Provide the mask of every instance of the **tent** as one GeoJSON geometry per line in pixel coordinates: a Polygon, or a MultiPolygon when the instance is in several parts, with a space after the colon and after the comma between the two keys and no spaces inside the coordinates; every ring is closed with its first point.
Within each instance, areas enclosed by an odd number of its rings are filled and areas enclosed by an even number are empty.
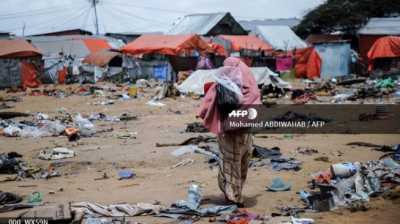
{"type": "Polygon", "coordinates": [[[121,62],[120,63],[120,68],[122,65],[122,59],[120,53],[113,51],[107,50],[109,49],[106,49],[91,53],[87,56],[86,56],[82,62],[87,64],[103,67],[107,66],[112,60],[118,60],[118,57],[121,62]]]}
{"type": "Polygon", "coordinates": [[[256,27],[255,33],[261,38],[272,46],[276,50],[281,50],[286,51],[296,49],[306,48],[307,44],[291,30],[289,26],[271,25],[269,26],[265,25],[261,25],[256,27]]]}
{"type": "Polygon", "coordinates": [[[41,56],[41,52],[26,41],[22,40],[14,39],[16,40],[10,40],[2,39],[4,40],[0,40],[0,58],[15,58],[28,57],[41,56]]]}
{"type": "Polygon", "coordinates": [[[204,36],[215,36],[220,34],[239,35],[247,35],[247,31],[237,22],[229,12],[221,12],[217,13],[202,13],[185,15],[185,16],[177,19],[167,33],[168,34],[196,34],[204,36]]]}
{"type": "Polygon", "coordinates": [[[321,71],[321,59],[319,55],[316,50],[312,47],[308,47],[310,48],[298,49],[294,52],[295,61],[296,61],[295,67],[296,75],[297,78],[303,78],[314,79],[320,77],[321,71]]]}
{"type": "Polygon", "coordinates": [[[21,86],[24,88],[29,87],[33,88],[38,86],[41,84],[37,78],[40,72],[42,65],[41,56],[41,52],[29,43],[23,40],[13,39],[15,40],[0,40],[0,88],[4,88],[16,86],[21,86]]]}
{"type": "Polygon", "coordinates": [[[202,52],[208,52],[212,53],[214,51],[209,44],[208,44],[197,35],[159,35],[154,34],[150,35],[145,35],[141,36],[132,42],[126,45],[121,49],[123,53],[133,55],[152,54],[156,54],[169,55],[176,56],[182,54],[190,54],[191,50],[196,50],[202,52]]]}
{"type": "MultiPolygon", "coordinates": [[[[72,73],[77,75],[73,77],[79,78],[82,77],[80,69],[82,66],[81,61],[89,55],[103,50],[112,48],[110,38],[97,37],[81,35],[68,35],[64,36],[33,36],[25,38],[31,41],[33,45],[40,49],[43,53],[44,65],[45,74],[42,78],[45,83],[64,83],[66,77],[68,73],[68,67],[72,67],[72,73]]],[[[87,73],[91,73],[94,71],[90,71],[87,73]]]]}
{"type": "Polygon", "coordinates": [[[386,36],[388,37],[383,37],[377,40],[371,48],[368,53],[369,69],[370,70],[374,69],[373,68],[373,61],[379,58],[400,58],[400,37],[394,36],[386,36]]]}
{"type": "Polygon", "coordinates": [[[248,50],[255,51],[271,51],[273,47],[259,38],[253,35],[219,35],[218,38],[220,38],[224,40],[229,41],[231,45],[231,50],[234,51],[248,50]]]}
{"type": "MultiPolygon", "coordinates": [[[[214,75],[218,74],[219,69],[211,69],[209,70],[197,70],[194,72],[180,85],[176,88],[182,93],[193,93],[199,95],[204,95],[204,84],[208,82],[214,82],[214,75]]],[[[274,81],[271,81],[271,77],[275,77],[273,79],[278,81],[282,87],[287,88],[291,88],[290,84],[280,79],[277,74],[273,72],[267,67],[251,67],[252,74],[254,75],[256,82],[260,85],[269,84],[274,81]]]]}

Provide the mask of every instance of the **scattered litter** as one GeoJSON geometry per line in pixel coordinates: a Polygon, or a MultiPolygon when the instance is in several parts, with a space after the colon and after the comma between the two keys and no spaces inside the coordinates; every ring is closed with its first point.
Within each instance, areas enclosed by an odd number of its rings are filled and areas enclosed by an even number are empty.
{"type": "Polygon", "coordinates": [[[43,198],[42,193],[38,192],[34,192],[29,196],[28,201],[30,203],[37,204],[41,203],[43,199],[41,198],[43,198]]]}
{"type": "Polygon", "coordinates": [[[289,183],[284,182],[281,177],[278,177],[274,178],[269,186],[267,186],[267,190],[270,191],[274,192],[285,191],[289,191],[291,188],[291,184],[289,183]]]}
{"type": "Polygon", "coordinates": [[[0,205],[10,204],[14,204],[18,203],[22,201],[22,197],[19,196],[13,193],[8,192],[4,192],[0,191],[0,205]]]}
{"type": "Polygon", "coordinates": [[[193,159],[185,159],[181,161],[171,167],[171,169],[177,168],[177,167],[189,165],[195,162],[194,161],[193,159]]]}
{"type": "Polygon", "coordinates": [[[279,158],[275,158],[271,159],[272,169],[276,171],[287,170],[292,170],[297,171],[301,170],[301,166],[302,162],[299,161],[294,159],[295,158],[285,158],[281,157],[279,158]]]}
{"type": "Polygon", "coordinates": [[[191,184],[188,190],[188,195],[187,200],[180,200],[170,206],[172,207],[162,210],[158,216],[171,217],[171,214],[175,218],[182,217],[186,215],[205,217],[210,216],[215,216],[225,214],[229,214],[233,212],[237,209],[237,205],[219,206],[210,206],[202,208],[200,205],[202,198],[200,186],[196,184],[191,184]]]}
{"type": "Polygon", "coordinates": [[[203,124],[199,122],[195,122],[187,124],[187,126],[185,130],[185,132],[198,133],[205,133],[210,131],[206,128],[205,128],[203,124]]]}
{"type": "Polygon", "coordinates": [[[50,150],[44,150],[40,151],[39,155],[39,159],[46,160],[58,160],[62,159],[71,158],[75,156],[75,152],[74,151],[67,148],[62,147],[58,147],[50,150]]]}
{"type": "Polygon", "coordinates": [[[163,207],[160,205],[156,205],[147,203],[127,204],[120,204],[102,205],[97,203],[81,202],[76,203],[71,203],[71,211],[76,215],[74,220],[81,220],[86,217],[92,217],[96,216],[105,217],[130,217],[148,214],[158,214],[163,207]]]}
{"type": "Polygon", "coordinates": [[[182,142],[178,143],[156,143],[156,147],[165,147],[176,146],[193,145],[198,145],[198,144],[203,142],[206,143],[216,142],[216,137],[206,136],[198,135],[200,136],[189,138],[182,142]]]}
{"type": "Polygon", "coordinates": [[[79,129],[80,133],[80,135],[87,137],[94,135],[96,132],[96,130],[94,124],[89,121],[88,119],[84,118],[79,114],[77,114],[74,119],[74,122],[79,129]]]}
{"type": "Polygon", "coordinates": [[[193,153],[200,148],[196,145],[185,145],[173,151],[171,154],[176,157],[179,157],[186,154],[193,153]]]}
{"type": "Polygon", "coordinates": [[[162,107],[166,105],[165,104],[155,100],[151,100],[146,103],[146,104],[150,106],[162,107]]]}
{"type": "Polygon", "coordinates": [[[127,169],[123,169],[123,170],[118,171],[119,180],[129,179],[133,179],[131,178],[135,177],[136,174],[131,170],[127,169]]]}
{"type": "Polygon", "coordinates": [[[298,147],[297,149],[296,147],[296,152],[300,154],[306,155],[310,155],[318,153],[319,151],[315,149],[308,147],[298,147]]]}
{"type": "Polygon", "coordinates": [[[282,155],[279,147],[274,147],[270,149],[256,145],[253,145],[254,149],[253,150],[252,156],[256,158],[266,159],[273,158],[278,158],[282,155]]]}
{"type": "Polygon", "coordinates": [[[329,163],[331,162],[329,158],[330,157],[325,156],[322,156],[314,158],[315,161],[317,161],[329,163]]]}

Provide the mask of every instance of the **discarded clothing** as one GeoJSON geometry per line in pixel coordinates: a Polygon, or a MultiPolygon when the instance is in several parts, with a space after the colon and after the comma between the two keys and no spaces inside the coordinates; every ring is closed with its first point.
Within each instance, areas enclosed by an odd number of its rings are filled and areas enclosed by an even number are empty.
{"type": "Polygon", "coordinates": [[[58,160],[62,159],[71,158],[75,156],[75,152],[74,151],[67,148],[60,147],[49,150],[44,150],[40,151],[39,155],[39,159],[46,160],[58,160]]]}
{"type": "Polygon", "coordinates": [[[19,196],[13,193],[8,192],[4,192],[0,191],[0,205],[10,204],[14,204],[18,203],[22,201],[22,198],[19,196]]]}
{"type": "Polygon", "coordinates": [[[229,214],[233,212],[237,209],[237,205],[219,206],[211,206],[202,208],[200,207],[202,196],[200,187],[196,184],[192,184],[188,189],[188,193],[187,200],[180,200],[170,206],[172,207],[162,210],[157,216],[178,218],[187,215],[192,215],[204,217],[215,216],[223,214],[229,214]]]}
{"type": "Polygon", "coordinates": [[[113,217],[132,216],[136,216],[146,214],[157,214],[163,207],[159,205],[155,205],[147,203],[127,204],[121,204],[103,205],[95,203],[84,202],[80,202],[76,203],[71,203],[71,211],[75,213],[79,221],[84,217],[113,217]]]}
{"type": "Polygon", "coordinates": [[[254,149],[253,150],[252,156],[258,158],[264,159],[273,158],[278,158],[282,155],[279,147],[274,147],[270,149],[256,145],[253,145],[254,149]]]}
{"type": "Polygon", "coordinates": [[[216,138],[214,137],[208,136],[204,136],[200,135],[196,137],[193,137],[189,138],[182,142],[178,143],[156,143],[156,147],[163,147],[176,146],[193,145],[197,145],[202,142],[206,143],[215,142],[216,142],[216,138]]]}
{"type": "Polygon", "coordinates": [[[185,132],[200,133],[204,133],[209,132],[207,128],[205,128],[203,124],[199,122],[195,122],[187,124],[187,126],[185,130],[185,132]]]}
{"type": "Polygon", "coordinates": [[[281,157],[279,158],[271,159],[272,169],[276,171],[287,170],[291,170],[298,171],[302,168],[301,167],[302,162],[294,159],[295,158],[285,158],[281,157]]]}

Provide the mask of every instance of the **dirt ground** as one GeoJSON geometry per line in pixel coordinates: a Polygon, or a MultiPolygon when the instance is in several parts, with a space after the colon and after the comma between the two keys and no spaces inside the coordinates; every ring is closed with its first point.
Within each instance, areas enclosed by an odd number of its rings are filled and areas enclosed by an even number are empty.
{"type": "MultiPolygon", "coordinates": [[[[163,100],[165,107],[155,107],[147,105],[148,97],[123,101],[117,101],[112,105],[91,105],[100,98],[73,95],[63,98],[44,96],[24,96],[22,102],[10,103],[16,107],[8,110],[23,112],[42,112],[53,116],[59,108],[64,108],[69,112],[78,112],[87,115],[93,112],[102,112],[108,115],[119,115],[126,112],[139,116],[137,120],[117,123],[106,122],[96,123],[100,129],[113,127],[115,131],[102,133],[90,138],[82,138],[77,142],[68,142],[66,136],[38,138],[13,138],[0,136],[0,153],[14,151],[23,155],[24,160],[45,168],[52,162],[40,160],[36,157],[41,149],[64,146],[74,150],[78,156],[64,160],[70,162],[61,168],[62,176],[44,180],[27,179],[0,183],[0,190],[12,192],[25,196],[35,191],[43,192],[45,203],[76,202],[87,201],[107,204],[122,202],[132,203],[160,201],[164,206],[186,197],[187,188],[192,181],[200,182],[207,203],[223,203],[223,197],[217,186],[217,169],[210,169],[203,155],[191,154],[178,158],[169,154],[178,147],[155,147],[156,142],[163,143],[180,142],[192,136],[197,136],[197,133],[184,133],[186,123],[196,121],[195,112],[200,102],[189,97],[173,99],[169,98],[163,100]],[[129,180],[118,180],[117,171],[121,168],[131,168],[137,173],[136,178],[129,180]],[[126,131],[137,132],[136,139],[118,139],[115,134],[126,131]],[[191,165],[170,169],[173,165],[185,158],[192,158],[195,162],[191,165]],[[96,180],[106,172],[110,179],[96,180]]],[[[255,144],[267,147],[279,146],[284,156],[292,156],[303,162],[302,168],[299,172],[289,171],[276,172],[269,168],[250,169],[247,183],[244,189],[245,207],[252,212],[267,215],[276,210],[275,206],[301,206],[302,204],[296,192],[306,188],[311,174],[328,168],[331,163],[350,161],[362,161],[378,159],[382,153],[362,147],[350,147],[345,144],[354,141],[362,141],[378,144],[390,145],[399,143],[399,135],[369,135],[311,134],[288,137],[284,135],[268,135],[268,138],[255,138],[255,144]],[[292,183],[292,190],[287,192],[266,192],[265,187],[277,175],[292,183]],[[317,149],[320,153],[308,156],[296,154],[295,149],[301,145],[317,149]],[[329,156],[330,163],[314,161],[314,157],[329,156]]],[[[362,212],[351,212],[345,209],[322,213],[305,213],[300,216],[314,218],[317,223],[398,223],[400,205],[399,201],[393,201],[375,197],[369,204],[369,210],[362,212]]],[[[171,223],[170,218],[136,217],[131,219],[146,223],[171,223]]],[[[7,217],[19,215],[23,209],[8,213],[0,213],[0,217],[7,217]]],[[[209,218],[204,218],[197,223],[209,223],[209,218]]]]}

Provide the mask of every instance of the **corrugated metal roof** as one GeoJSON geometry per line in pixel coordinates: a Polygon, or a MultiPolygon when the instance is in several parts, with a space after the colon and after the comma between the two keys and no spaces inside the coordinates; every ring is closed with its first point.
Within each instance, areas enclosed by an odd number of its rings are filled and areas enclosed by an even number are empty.
{"type": "Polygon", "coordinates": [[[368,22],[364,27],[360,29],[358,33],[364,35],[400,35],[400,17],[390,17],[388,18],[371,18],[368,22]]]}
{"type": "Polygon", "coordinates": [[[32,36],[26,39],[31,40],[32,44],[38,48],[42,51],[45,57],[57,57],[61,51],[65,55],[70,55],[74,57],[81,58],[85,57],[91,53],[92,47],[86,43],[89,42],[95,44],[99,44],[95,41],[98,40],[102,43],[96,49],[110,48],[110,44],[103,44],[107,42],[105,38],[98,38],[91,36],[72,35],[70,36],[32,36]]]}
{"type": "Polygon", "coordinates": [[[191,14],[187,15],[182,18],[178,19],[167,33],[168,34],[192,34],[205,35],[224,18],[227,14],[226,12],[220,12],[222,13],[217,13],[195,14],[191,14]]]}
{"type": "Polygon", "coordinates": [[[272,25],[270,26],[257,26],[255,33],[259,36],[265,41],[271,45],[274,49],[279,50],[291,50],[295,48],[300,49],[298,48],[303,48],[307,47],[307,44],[291,30],[289,26],[272,25]]]}

